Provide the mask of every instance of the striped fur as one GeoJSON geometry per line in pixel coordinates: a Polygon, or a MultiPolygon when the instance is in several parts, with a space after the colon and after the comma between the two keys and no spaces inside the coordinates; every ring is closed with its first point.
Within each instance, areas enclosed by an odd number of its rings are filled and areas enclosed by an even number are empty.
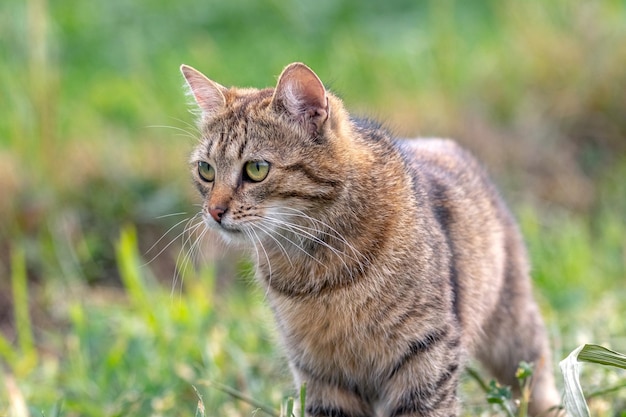
{"type": "Polygon", "coordinates": [[[457,394],[459,375],[470,355],[476,356],[501,382],[515,386],[514,372],[521,359],[537,365],[531,408],[533,415],[559,403],[551,372],[552,365],[544,327],[531,293],[526,253],[516,225],[481,166],[465,151],[449,140],[398,140],[372,122],[350,119],[339,99],[325,90],[316,75],[304,64],[292,64],[283,71],[275,89],[258,90],[221,87],[190,67],[181,68],[201,112],[202,140],[191,156],[192,173],[203,198],[203,216],[208,227],[219,230],[226,240],[249,246],[255,259],[257,276],[267,292],[296,384],[308,383],[306,411],[310,417],[423,416],[453,416],[459,413],[457,394]],[[247,161],[268,161],[270,170],[262,181],[252,181],[244,169],[247,161]],[[198,174],[198,163],[208,163],[215,171],[215,180],[207,181],[198,174]]]}

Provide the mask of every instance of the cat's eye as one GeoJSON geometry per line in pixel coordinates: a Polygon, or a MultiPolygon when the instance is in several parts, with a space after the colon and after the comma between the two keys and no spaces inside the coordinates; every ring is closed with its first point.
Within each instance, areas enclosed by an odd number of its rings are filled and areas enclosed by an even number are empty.
{"type": "Polygon", "coordinates": [[[245,164],[245,174],[248,179],[254,182],[259,182],[264,180],[268,176],[270,166],[268,162],[261,160],[255,161],[250,161],[245,164]]]}
{"type": "Polygon", "coordinates": [[[208,163],[203,161],[199,161],[198,164],[198,174],[202,180],[206,181],[207,182],[213,182],[215,179],[215,171],[213,167],[209,164],[208,163]]]}

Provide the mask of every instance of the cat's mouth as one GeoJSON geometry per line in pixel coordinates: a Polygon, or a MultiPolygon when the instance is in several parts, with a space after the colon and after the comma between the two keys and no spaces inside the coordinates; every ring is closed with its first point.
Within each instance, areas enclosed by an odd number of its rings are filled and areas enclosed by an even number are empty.
{"type": "Polygon", "coordinates": [[[243,231],[239,229],[230,225],[227,225],[222,223],[217,225],[218,230],[222,231],[223,232],[237,234],[241,234],[242,232],[243,231]]]}
{"type": "Polygon", "coordinates": [[[213,224],[212,229],[217,231],[223,241],[229,244],[247,246],[252,242],[254,242],[250,235],[251,232],[247,232],[246,230],[236,226],[237,225],[230,225],[222,223],[223,224],[213,224]]]}
{"type": "Polygon", "coordinates": [[[243,234],[243,230],[237,225],[231,224],[230,222],[226,221],[217,222],[210,218],[205,217],[205,222],[210,229],[216,230],[225,236],[232,237],[239,236],[243,234]]]}

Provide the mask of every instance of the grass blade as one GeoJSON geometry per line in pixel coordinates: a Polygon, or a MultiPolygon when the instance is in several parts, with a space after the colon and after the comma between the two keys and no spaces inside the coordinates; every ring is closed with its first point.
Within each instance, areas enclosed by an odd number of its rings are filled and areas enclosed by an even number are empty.
{"type": "Polygon", "coordinates": [[[21,351],[25,354],[32,352],[34,344],[33,342],[32,329],[28,305],[28,288],[25,256],[23,248],[13,248],[11,255],[12,277],[13,294],[16,326],[18,334],[18,340],[21,351]]]}
{"type": "Polygon", "coordinates": [[[586,344],[579,353],[578,360],[582,362],[594,363],[617,367],[624,369],[626,369],[626,355],[611,350],[595,344],[586,344]]]}
{"type": "Polygon", "coordinates": [[[11,344],[4,336],[1,332],[0,334],[0,358],[5,360],[5,362],[9,364],[13,364],[17,363],[18,359],[18,355],[11,344]]]}
{"type": "Polygon", "coordinates": [[[300,417],[305,417],[306,411],[306,383],[307,382],[303,383],[300,389],[300,417]]]}
{"type": "Polygon", "coordinates": [[[582,362],[593,363],[612,366],[626,369],[626,355],[611,350],[598,345],[590,344],[586,344],[580,346],[576,349],[565,359],[559,364],[564,377],[564,404],[569,414],[574,417],[589,417],[590,413],[579,380],[580,368],[582,362]]]}
{"type": "Polygon", "coordinates": [[[34,343],[32,324],[29,309],[28,282],[26,263],[26,257],[23,248],[17,246],[12,248],[11,255],[11,281],[13,293],[15,323],[17,334],[18,349],[12,349],[7,340],[3,337],[0,338],[0,354],[7,359],[8,359],[13,371],[19,379],[29,373],[37,366],[38,360],[38,353],[34,343]]]}
{"type": "Polygon", "coordinates": [[[284,413],[281,413],[282,417],[295,417],[294,412],[293,414],[294,406],[294,398],[292,397],[288,397],[286,401],[284,413]]]}
{"type": "Polygon", "coordinates": [[[274,409],[243,393],[235,389],[225,385],[219,383],[214,381],[202,381],[202,383],[206,385],[217,389],[229,395],[234,398],[238,399],[264,412],[272,417],[280,417],[279,413],[277,413],[274,409]]]}
{"type": "Polygon", "coordinates": [[[202,397],[198,391],[195,386],[192,386],[198,398],[198,402],[195,417],[205,417],[205,409],[204,402],[202,397]]]}
{"type": "Polygon", "coordinates": [[[476,382],[485,394],[489,393],[490,389],[488,385],[483,379],[479,373],[476,369],[470,366],[469,365],[466,369],[466,373],[476,382]]]}
{"type": "Polygon", "coordinates": [[[149,298],[147,289],[141,273],[141,264],[138,249],[138,242],[136,229],[132,226],[128,225],[121,230],[119,239],[116,248],[116,254],[118,267],[121,279],[133,305],[140,311],[143,316],[153,329],[156,329],[158,325],[156,319],[152,302],[149,298]]]}
{"type": "Polygon", "coordinates": [[[583,345],[572,351],[568,357],[561,361],[559,365],[564,378],[564,395],[563,402],[566,409],[572,417],[590,417],[590,413],[579,381],[580,368],[581,366],[578,360],[578,356],[580,352],[584,347],[583,345]]]}

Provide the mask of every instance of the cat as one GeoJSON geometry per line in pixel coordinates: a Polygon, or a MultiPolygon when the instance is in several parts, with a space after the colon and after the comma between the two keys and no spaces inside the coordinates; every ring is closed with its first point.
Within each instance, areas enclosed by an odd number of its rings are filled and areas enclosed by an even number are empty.
{"type": "Polygon", "coordinates": [[[218,230],[224,240],[251,248],[257,278],[265,290],[278,327],[280,338],[297,386],[307,382],[306,413],[310,417],[423,416],[454,416],[461,412],[457,392],[460,374],[470,355],[478,359],[503,384],[518,387],[514,374],[520,361],[535,363],[530,411],[533,416],[559,405],[546,331],[532,295],[527,254],[517,226],[480,164],[454,141],[439,139],[399,140],[373,122],[350,117],[339,98],[327,91],[317,75],[303,63],[292,63],[283,70],[274,89],[225,88],[187,65],[180,66],[189,91],[199,108],[201,140],[189,159],[194,181],[203,199],[202,216],[208,228],[218,230]]]}

